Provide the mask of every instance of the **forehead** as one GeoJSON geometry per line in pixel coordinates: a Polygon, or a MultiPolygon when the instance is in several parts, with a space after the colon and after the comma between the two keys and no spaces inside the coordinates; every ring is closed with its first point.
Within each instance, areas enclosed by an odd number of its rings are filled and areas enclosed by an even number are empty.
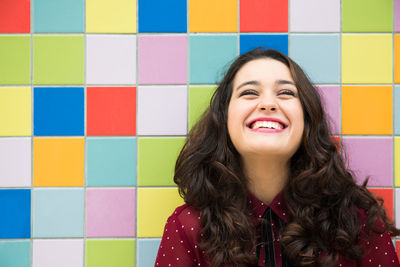
{"type": "Polygon", "coordinates": [[[235,88],[239,83],[250,80],[257,80],[263,82],[273,82],[277,80],[288,80],[293,82],[293,79],[289,70],[287,66],[281,62],[273,59],[265,58],[261,58],[263,59],[258,59],[248,62],[242,66],[236,74],[233,83],[235,88]]]}

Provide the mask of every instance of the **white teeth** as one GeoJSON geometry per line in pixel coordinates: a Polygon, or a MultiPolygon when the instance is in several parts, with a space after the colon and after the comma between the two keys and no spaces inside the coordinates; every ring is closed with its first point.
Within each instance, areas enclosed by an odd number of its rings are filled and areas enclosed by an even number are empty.
{"type": "Polygon", "coordinates": [[[251,127],[252,129],[265,128],[279,129],[279,130],[283,129],[282,125],[280,123],[272,121],[257,121],[253,123],[251,127]]]}

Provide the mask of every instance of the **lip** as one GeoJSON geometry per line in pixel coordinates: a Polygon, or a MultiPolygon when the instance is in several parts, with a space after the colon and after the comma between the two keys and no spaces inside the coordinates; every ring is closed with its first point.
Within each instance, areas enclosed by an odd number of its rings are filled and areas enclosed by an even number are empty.
{"type": "Polygon", "coordinates": [[[252,130],[255,131],[262,129],[263,130],[273,130],[274,132],[278,132],[282,131],[287,128],[288,125],[281,120],[276,118],[270,117],[261,117],[253,119],[248,123],[246,125],[247,127],[252,130]],[[257,129],[255,130],[250,128],[250,125],[256,121],[272,121],[277,122],[283,125],[284,127],[283,129],[279,130],[273,129],[269,129],[263,128],[257,129]]]}

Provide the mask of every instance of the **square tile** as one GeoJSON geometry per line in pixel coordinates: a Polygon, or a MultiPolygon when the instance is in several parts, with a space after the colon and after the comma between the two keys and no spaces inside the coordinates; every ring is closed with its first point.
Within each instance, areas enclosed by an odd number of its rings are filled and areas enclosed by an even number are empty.
{"type": "Polygon", "coordinates": [[[290,37],[290,49],[289,54],[294,61],[300,65],[314,83],[340,83],[340,36],[337,34],[292,34],[290,37]]]}
{"type": "Polygon", "coordinates": [[[0,239],[29,238],[31,237],[31,189],[0,189],[0,203],[4,203],[0,207],[0,239]]]}
{"type": "Polygon", "coordinates": [[[140,135],[185,135],[187,132],[187,86],[144,86],[138,88],[138,124],[137,133],[140,135]]]}
{"type": "Polygon", "coordinates": [[[384,203],[384,208],[389,218],[393,220],[393,209],[394,205],[393,196],[393,189],[391,188],[369,188],[369,190],[375,197],[379,197],[383,199],[384,203]]]}
{"type": "Polygon", "coordinates": [[[341,127],[340,125],[341,121],[340,110],[341,112],[340,95],[340,86],[331,86],[325,85],[327,86],[318,86],[316,87],[321,96],[321,100],[327,117],[331,132],[331,134],[337,135],[341,133],[341,127]]]}
{"type": "Polygon", "coordinates": [[[21,240],[16,241],[0,241],[0,257],[4,266],[26,267],[30,267],[31,249],[30,250],[31,244],[30,240],[21,240]]]}
{"type": "MultiPolygon", "coordinates": [[[[398,207],[400,206],[400,188],[396,188],[395,191],[395,207],[398,207]]],[[[396,227],[399,228],[400,226],[400,214],[398,211],[397,213],[397,208],[396,208],[395,213],[395,217],[396,227]]],[[[398,242],[397,245],[397,251],[400,252],[400,245],[398,242]]]]}
{"type": "Polygon", "coordinates": [[[392,8],[393,2],[392,0],[380,1],[351,0],[342,0],[342,28],[343,32],[392,32],[393,12],[392,8]]]}
{"type": "Polygon", "coordinates": [[[31,137],[25,138],[0,138],[0,168],[1,172],[0,187],[31,187],[31,137]]]}
{"type": "Polygon", "coordinates": [[[35,33],[44,32],[53,32],[64,33],[79,32],[84,33],[84,0],[34,0],[33,3],[33,29],[35,33]]]}
{"type": "Polygon", "coordinates": [[[375,135],[392,135],[392,86],[342,86],[342,134],[364,135],[366,134],[375,135]],[[371,113],[371,107],[374,107],[374,111],[371,113]]]}
{"type": "Polygon", "coordinates": [[[212,96],[216,89],[216,87],[214,86],[193,86],[189,87],[189,131],[201,117],[206,110],[207,110],[210,105],[210,103],[212,96]]]}
{"type": "Polygon", "coordinates": [[[86,248],[85,267],[108,267],[112,266],[125,267],[130,267],[135,266],[135,240],[128,239],[116,240],[98,240],[86,239],[86,248]]]}
{"type": "Polygon", "coordinates": [[[258,47],[263,47],[266,49],[274,49],[279,51],[287,55],[288,55],[288,34],[281,34],[279,35],[240,35],[240,54],[243,54],[258,47]]]}
{"type": "Polygon", "coordinates": [[[394,170],[395,176],[395,185],[396,187],[400,187],[400,137],[394,137],[394,162],[395,166],[394,170]]]}
{"type": "Polygon", "coordinates": [[[392,145],[392,138],[390,137],[379,138],[367,137],[360,138],[347,137],[343,137],[342,142],[343,145],[344,155],[348,163],[348,168],[353,171],[357,184],[361,185],[368,176],[370,176],[368,186],[393,186],[392,145]]]}
{"type": "Polygon", "coordinates": [[[187,37],[184,35],[144,35],[139,36],[138,45],[138,52],[139,84],[187,84],[187,37]]]}
{"type": "Polygon", "coordinates": [[[183,199],[179,195],[177,188],[138,188],[138,217],[137,224],[138,222],[137,230],[138,232],[137,237],[161,237],[163,233],[164,227],[167,219],[177,207],[184,204],[183,199]],[[157,202],[157,206],[153,204],[157,202]],[[153,212],[148,212],[150,210],[153,212]]]}
{"type": "Polygon", "coordinates": [[[237,16],[238,10],[237,1],[223,0],[216,1],[210,0],[204,0],[200,1],[196,0],[188,0],[189,10],[189,32],[237,32],[237,16]]]}
{"type": "Polygon", "coordinates": [[[394,64],[394,82],[396,83],[400,83],[400,34],[394,34],[394,60],[393,58],[394,64]]]}
{"type": "Polygon", "coordinates": [[[341,16],[340,11],[341,11],[340,0],[321,1],[319,0],[309,0],[305,1],[301,0],[290,0],[290,11],[289,15],[290,21],[290,32],[340,32],[340,20],[341,16]]]}
{"type": "Polygon", "coordinates": [[[168,1],[158,0],[138,0],[139,16],[139,32],[143,33],[144,32],[165,33],[169,32],[180,33],[187,33],[187,1],[185,0],[168,1]]]}
{"type": "Polygon", "coordinates": [[[31,0],[2,0],[2,7],[4,7],[0,9],[0,17],[2,18],[0,21],[0,33],[30,33],[30,8],[31,0]]]}
{"type": "Polygon", "coordinates": [[[227,69],[229,63],[233,62],[238,53],[237,41],[237,37],[232,35],[192,35],[189,39],[190,43],[189,48],[190,53],[189,57],[190,61],[190,84],[217,84],[222,78],[224,73],[227,69]]]}
{"type": "Polygon", "coordinates": [[[55,266],[60,267],[84,267],[84,243],[83,239],[63,239],[57,240],[35,239],[33,242],[33,267],[51,267],[55,266]]]}
{"type": "Polygon", "coordinates": [[[288,0],[277,1],[271,0],[267,0],[265,1],[240,1],[240,32],[288,32],[288,0]]]}
{"type": "Polygon", "coordinates": [[[48,187],[80,187],[84,185],[84,138],[33,138],[33,186],[48,187]]]}
{"type": "Polygon", "coordinates": [[[87,168],[87,186],[136,186],[136,138],[88,138],[87,140],[87,162],[86,160],[87,168]]]}
{"type": "MultiPolygon", "coordinates": [[[[0,38],[0,73],[3,73],[0,77],[0,84],[4,84],[8,85],[15,84],[21,84],[23,85],[30,84],[31,76],[31,40],[29,36],[12,36],[2,35],[0,38]]],[[[2,16],[2,21],[4,18],[2,16]]],[[[0,10],[0,14],[2,13],[0,10]]]]}
{"type": "Polygon", "coordinates": [[[394,134],[396,135],[400,135],[400,85],[395,85],[394,88],[394,99],[393,103],[394,105],[393,110],[394,128],[394,134]]]}
{"type": "Polygon", "coordinates": [[[136,36],[130,35],[87,35],[86,72],[86,82],[89,84],[136,84],[136,36]]]}
{"type": "Polygon", "coordinates": [[[158,239],[137,239],[137,257],[138,267],[141,267],[154,266],[161,240],[161,239],[156,238],[158,239]]]}
{"type": "Polygon", "coordinates": [[[83,237],[84,225],[84,188],[52,189],[41,189],[35,188],[33,191],[33,237],[37,238],[50,237],[83,237]]]}
{"type": "Polygon", "coordinates": [[[175,185],[173,179],[175,162],[185,141],[185,138],[177,138],[175,137],[171,138],[138,138],[138,186],[171,186],[175,185]],[[153,167],[157,165],[157,168],[153,167]]]}
{"type": "Polygon", "coordinates": [[[136,135],[136,87],[87,87],[87,135],[90,136],[96,135],[100,136],[111,135],[136,135]]]}
{"type": "Polygon", "coordinates": [[[84,87],[34,87],[34,135],[36,136],[79,135],[84,136],[84,87]]]}
{"type": "Polygon", "coordinates": [[[49,35],[45,36],[35,35],[33,38],[33,84],[84,84],[84,37],[81,35],[49,35]]]}
{"type": "Polygon", "coordinates": [[[0,87],[0,136],[30,136],[32,132],[31,115],[31,88],[27,87],[0,87]]]}
{"type": "Polygon", "coordinates": [[[342,83],[392,83],[392,58],[393,54],[392,41],[392,34],[342,34],[342,83]]]}
{"type": "Polygon", "coordinates": [[[86,190],[86,237],[128,237],[135,236],[135,228],[136,218],[135,214],[136,200],[136,192],[134,188],[118,188],[96,189],[90,189],[92,188],[86,190]]]}

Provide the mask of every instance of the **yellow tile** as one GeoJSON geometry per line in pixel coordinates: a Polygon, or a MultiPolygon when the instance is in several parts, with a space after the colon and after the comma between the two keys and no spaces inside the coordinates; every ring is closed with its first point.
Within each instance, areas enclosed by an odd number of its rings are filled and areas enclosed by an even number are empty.
{"type": "Polygon", "coordinates": [[[227,0],[189,0],[189,32],[237,32],[237,1],[227,0]]]}
{"type": "Polygon", "coordinates": [[[0,136],[30,136],[32,127],[31,122],[31,87],[0,87],[0,136]]]}
{"type": "Polygon", "coordinates": [[[396,137],[394,138],[395,146],[394,158],[395,164],[395,185],[396,187],[400,187],[400,137],[396,137]]]}
{"type": "Polygon", "coordinates": [[[111,1],[107,0],[86,0],[86,32],[91,33],[136,33],[136,0],[115,0],[111,1]]]}
{"type": "Polygon", "coordinates": [[[179,195],[177,188],[138,188],[138,194],[137,199],[138,203],[137,226],[137,237],[161,237],[164,229],[165,224],[167,219],[177,207],[184,204],[183,199],[179,195]]]}
{"type": "Polygon", "coordinates": [[[381,135],[392,135],[392,86],[342,86],[342,133],[352,135],[358,134],[381,135]]]}
{"type": "Polygon", "coordinates": [[[33,143],[33,159],[34,163],[33,172],[33,186],[50,186],[54,187],[63,186],[83,186],[84,182],[83,176],[84,174],[84,138],[34,138],[33,143]]]}
{"type": "Polygon", "coordinates": [[[392,34],[342,34],[342,83],[392,83],[392,71],[393,67],[392,60],[393,53],[392,42],[392,34]]]}

